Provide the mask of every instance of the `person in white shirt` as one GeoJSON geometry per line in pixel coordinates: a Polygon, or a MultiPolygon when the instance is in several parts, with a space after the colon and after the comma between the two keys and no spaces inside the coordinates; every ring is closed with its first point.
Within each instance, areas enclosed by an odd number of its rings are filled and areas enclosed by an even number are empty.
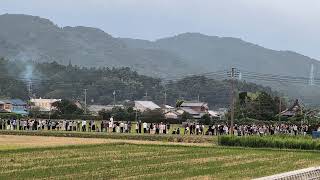
{"type": "Polygon", "coordinates": [[[143,129],[145,135],[147,132],[147,123],[145,121],[143,124],[143,129]]]}
{"type": "Polygon", "coordinates": [[[109,133],[112,132],[113,132],[113,117],[111,117],[109,123],[109,133]]]}
{"type": "Polygon", "coordinates": [[[124,131],[124,123],[122,121],[120,124],[120,133],[123,133],[124,131]]]}
{"type": "Polygon", "coordinates": [[[83,120],[82,123],[82,131],[85,132],[86,130],[86,123],[87,125],[86,120],[83,120]]]}
{"type": "Polygon", "coordinates": [[[199,135],[200,129],[200,127],[198,123],[196,126],[196,135],[199,135]]]}

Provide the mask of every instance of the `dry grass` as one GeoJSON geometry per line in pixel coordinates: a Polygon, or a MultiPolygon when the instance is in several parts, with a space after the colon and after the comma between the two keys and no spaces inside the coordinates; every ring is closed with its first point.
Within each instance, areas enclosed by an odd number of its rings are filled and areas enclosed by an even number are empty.
{"type": "Polygon", "coordinates": [[[208,147],[213,145],[209,143],[199,143],[195,144],[185,143],[165,142],[157,141],[130,140],[119,139],[85,138],[62,137],[35,136],[26,136],[6,135],[0,135],[0,150],[13,149],[21,148],[44,147],[64,146],[69,145],[74,145],[97,144],[103,144],[118,143],[141,144],[165,145],[174,145],[193,146],[197,146],[208,147]]]}

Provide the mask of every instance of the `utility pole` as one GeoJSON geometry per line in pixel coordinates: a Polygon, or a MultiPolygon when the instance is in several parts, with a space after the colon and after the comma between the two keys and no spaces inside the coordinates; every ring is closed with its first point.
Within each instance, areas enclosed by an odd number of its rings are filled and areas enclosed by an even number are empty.
{"type": "Polygon", "coordinates": [[[199,103],[200,101],[200,95],[198,93],[197,100],[199,103]]]}
{"type": "Polygon", "coordinates": [[[113,91],[113,104],[115,107],[116,103],[116,91],[113,91]]]}
{"type": "Polygon", "coordinates": [[[278,119],[280,123],[281,119],[281,115],[282,107],[281,109],[282,105],[282,101],[280,96],[279,99],[279,115],[278,119]]]}
{"type": "Polygon", "coordinates": [[[137,123],[138,121],[138,110],[136,108],[135,115],[135,119],[137,123]]]}
{"type": "Polygon", "coordinates": [[[85,108],[84,111],[86,115],[87,113],[87,89],[84,89],[84,98],[85,108]]]}
{"type": "Polygon", "coordinates": [[[230,131],[231,135],[235,134],[234,133],[234,112],[235,106],[234,108],[235,104],[235,87],[234,83],[235,73],[235,68],[231,68],[231,116],[230,131]]]}
{"type": "Polygon", "coordinates": [[[164,105],[167,105],[167,92],[165,90],[164,95],[164,99],[165,97],[164,101],[164,105]]]}

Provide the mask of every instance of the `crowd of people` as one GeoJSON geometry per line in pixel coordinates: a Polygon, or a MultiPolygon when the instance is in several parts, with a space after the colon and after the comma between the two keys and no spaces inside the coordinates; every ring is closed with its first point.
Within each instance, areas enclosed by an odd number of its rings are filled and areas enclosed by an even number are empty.
{"type": "MultiPolygon", "coordinates": [[[[302,125],[298,126],[294,124],[290,125],[286,124],[270,125],[257,125],[253,124],[251,125],[235,125],[233,131],[234,135],[238,136],[255,135],[261,135],[259,136],[270,135],[279,134],[296,135],[300,134],[302,135],[306,135],[309,129],[309,125],[302,125]]],[[[224,125],[212,125],[211,127],[210,125],[206,134],[211,135],[223,135],[230,134],[230,126],[224,125]]]]}
{"type": "MultiPolygon", "coordinates": [[[[129,133],[134,132],[140,134],[182,134],[181,129],[184,128],[183,134],[198,135],[213,135],[213,136],[230,134],[230,126],[226,124],[217,124],[208,126],[207,129],[205,125],[197,123],[184,123],[179,127],[171,128],[170,123],[148,123],[139,121],[132,124],[131,121],[114,121],[112,117],[110,120],[95,121],[93,120],[51,120],[43,119],[39,120],[31,119],[0,119],[0,130],[41,130],[70,131],[93,132],[123,133],[129,133]]],[[[306,135],[309,129],[308,125],[302,125],[298,126],[293,124],[291,125],[286,124],[270,125],[258,125],[252,124],[250,125],[234,125],[234,129],[233,133],[237,136],[258,135],[262,136],[267,135],[282,134],[297,135],[299,134],[306,135]]]]}
{"type": "MultiPolygon", "coordinates": [[[[110,120],[95,121],[93,120],[51,120],[43,119],[39,120],[31,119],[21,119],[15,120],[17,119],[0,119],[0,130],[34,130],[32,131],[39,130],[44,130],[67,131],[72,131],[91,132],[130,133],[132,132],[132,125],[131,121],[115,121],[111,117],[110,120]]],[[[135,125],[135,133],[164,134],[169,134],[170,124],[166,123],[149,123],[138,121],[135,125]]],[[[174,130],[176,134],[180,134],[178,127],[178,130],[174,130]]]]}

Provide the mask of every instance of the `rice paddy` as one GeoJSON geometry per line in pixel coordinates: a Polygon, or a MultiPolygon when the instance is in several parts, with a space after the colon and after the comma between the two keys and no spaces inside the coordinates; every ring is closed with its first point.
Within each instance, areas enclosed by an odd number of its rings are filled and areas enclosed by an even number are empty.
{"type": "Polygon", "coordinates": [[[149,145],[148,141],[142,141],[99,139],[96,143],[94,139],[79,138],[78,143],[69,144],[75,138],[57,138],[54,146],[48,146],[38,143],[47,141],[40,138],[54,138],[52,137],[33,137],[0,136],[0,143],[0,179],[248,179],[319,165],[320,161],[319,151],[278,150],[268,149],[230,148],[211,145],[198,145],[173,144],[166,142],[153,142],[149,145]],[[21,138],[35,138],[32,145],[25,144],[21,143],[21,138]],[[3,144],[5,139],[14,143],[11,144],[14,148],[6,148],[9,144],[3,144]]]}

